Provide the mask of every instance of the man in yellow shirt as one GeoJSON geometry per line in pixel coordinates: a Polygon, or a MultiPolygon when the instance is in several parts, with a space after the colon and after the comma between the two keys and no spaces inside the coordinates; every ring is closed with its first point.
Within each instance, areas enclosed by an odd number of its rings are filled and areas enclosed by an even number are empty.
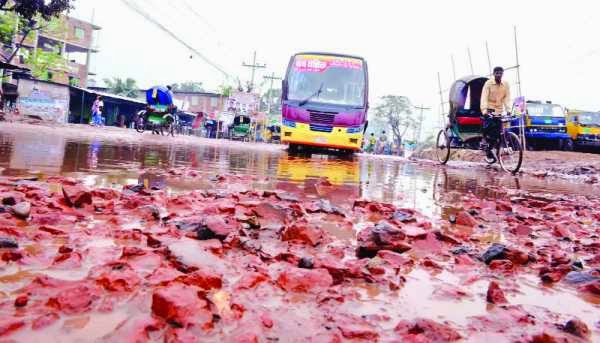
{"type": "Polygon", "coordinates": [[[491,151],[495,145],[500,136],[502,127],[502,123],[499,117],[505,109],[509,116],[511,111],[511,106],[510,102],[511,98],[509,84],[502,80],[504,70],[502,67],[495,67],[493,73],[494,78],[487,81],[484,85],[481,97],[481,111],[484,117],[483,126],[483,132],[484,144],[488,159],[495,159],[491,151]]]}

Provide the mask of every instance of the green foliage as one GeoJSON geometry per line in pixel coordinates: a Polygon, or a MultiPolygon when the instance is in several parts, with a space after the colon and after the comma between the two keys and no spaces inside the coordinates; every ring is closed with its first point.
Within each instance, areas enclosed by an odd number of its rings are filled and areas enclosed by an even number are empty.
{"type": "Polygon", "coordinates": [[[233,86],[227,85],[221,85],[218,90],[221,95],[225,97],[230,97],[234,90],[233,86]]]}
{"type": "Polygon", "coordinates": [[[29,21],[17,16],[14,12],[5,12],[0,14],[0,43],[10,45],[13,41],[15,33],[15,26],[17,19],[19,22],[18,27],[21,34],[25,33],[32,36],[31,30],[29,26],[29,21]]]}
{"type": "Polygon", "coordinates": [[[138,98],[138,88],[137,83],[133,78],[128,78],[124,80],[120,78],[116,78],[109,79],[103,79],[106,84],[109,92],[117,95],[124,96],[132,98],[138,98]]]}
{"type": "Polygon", "coordinates": [[[50,18],[58,16],[63,13],[68,12],[73,6],[74,0],[47,0],[43,1],[39,0],[0,0],[0,10],[8,12],[13,12],[27,20],[31,20],[40,17],[45,20],[49,20],[50,18]]]}
{"type": "Polygon", "coordinates": [[[390,129],[394,137],[395,142],[398,144],[402,141],[402,139],[409,129],[413,129],[417,127],[418,123],[414,115],[413,107],[410,101],[407,97],[403,96],[386,95],[380,98],[380,103],[374,109],[376,117],[385,122],[390,129]]]}
{"type": "Polygon", "coordinates": [[[281,113],[281,103],[282,89],[269,89],[261,98],[261,111],[268,111],[270,103],[271,113],[281,113]]]}
{"type": "Polygon", "coordinates": [[[187,92],[204,92],[203,86],[203,82],[198,82],[188,81],[186,82],[180,83],[176,83],[172,85],[172,90],[174,91],[187,92]]]}
{"type": "Polygon", "coordinates": [[[55,74],[64,74],[66,71],[66,61],[62,55],[56,49],[53,51],[45,51],[41,49],[33,51],[26,50],[25,62],[31,69],[32,76],[41,80],[50,80],[50,73],[55,74]]]}

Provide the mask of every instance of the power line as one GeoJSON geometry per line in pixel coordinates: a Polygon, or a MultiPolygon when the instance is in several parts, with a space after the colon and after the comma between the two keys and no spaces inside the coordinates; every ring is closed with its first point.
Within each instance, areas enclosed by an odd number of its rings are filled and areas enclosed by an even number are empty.
{"type": "Polygon", "coordinates": [[[190,45],[154,18],[132,1],[128,0],[121,0],[127,7],[141,16],[145,19],[153,24],[168,35],[184,46],[211,66],[217,70],[221,73],[228,79],[233,78],[225,70],[215,63],[213,62],[196,49],[190,45]]]}

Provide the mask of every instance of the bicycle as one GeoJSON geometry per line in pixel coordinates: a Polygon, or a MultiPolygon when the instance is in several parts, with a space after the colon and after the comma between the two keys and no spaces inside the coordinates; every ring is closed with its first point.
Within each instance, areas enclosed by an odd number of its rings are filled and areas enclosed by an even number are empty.
{"type": "MultiPolygon", "coordinates": [[[[498,162],[502,170],[514,174],[518,173],[522,165],[523,159],[523,146],[519,137],[513,132],[511,132],[508,124],[517,117],[504,115],[498,116],[492,115],[492,118],[498,120],[500,124],[500,133],[498,138],[493,141],[491,147],[484,144],[480,144],[479,149],[485,152],[489,149],[493,158],[486,157],[486,162],[491,165],[498,162]]],[[[451,138],[460,142],[455,143],[455,148],[459,148],[465,146],[464,142],[460,141],[460,137],[452,135],[452,126],[449,124],[445,129],[441,130],[438,134],[436,142],[436,157],[441,164],[446,164],[450,159],[452,144],[451,138]]]]}

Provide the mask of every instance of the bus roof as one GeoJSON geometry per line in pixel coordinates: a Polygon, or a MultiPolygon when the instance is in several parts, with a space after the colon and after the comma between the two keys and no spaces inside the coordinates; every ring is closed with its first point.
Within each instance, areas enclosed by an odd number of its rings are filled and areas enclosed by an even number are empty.
{"type": "Polygon", "coordinates": [[[300,55],[315,55],[332,56],[339,57],[352,58],[359,59],[363,61],[365,61],[366,60],[362,57],[354,55],[342,54],[337,53],[321,52],[309,51],[311,52],[301,52],[294,54],[294,57],[300,55]]]}

